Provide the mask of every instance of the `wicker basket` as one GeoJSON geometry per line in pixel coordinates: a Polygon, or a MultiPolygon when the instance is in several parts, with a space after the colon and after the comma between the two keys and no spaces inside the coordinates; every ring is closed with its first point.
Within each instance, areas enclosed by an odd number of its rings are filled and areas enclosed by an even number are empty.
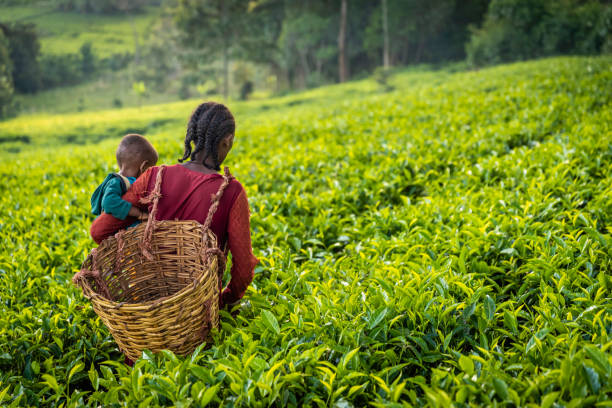
{"type": "Polygon", "coordinates": [[[138,359],[145,348],[156,352],[165,348],[182,355],[192,352],[198,345],[207,340],[210,330],[218,326],[219,283],[225,266],[225,256],[217,247],[216,238],[209,228],[220,199],[232,176],[225,168],[225,179],[213,200],[204,226],[196,221],[156,221],[155,217],[160,197],[162,175],[164,169],[163,165],[158,171],[154,191],[144,202],[152,202],[152,209],[147,223],[118,233],[102,242],[100,246],[89,254],[80,271],[73,278],[73,282],[83,289],[84,296],[91,300],[94,310],[108,328],[123,353],[132,360],[138,359]]]}

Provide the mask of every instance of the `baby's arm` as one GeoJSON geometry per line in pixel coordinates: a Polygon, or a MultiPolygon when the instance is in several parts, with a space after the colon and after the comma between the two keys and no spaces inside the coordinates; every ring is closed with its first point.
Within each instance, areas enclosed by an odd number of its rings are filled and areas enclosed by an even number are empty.
{"type": "Polygon", "coordinates": [[[148,217],[148,213],[135,206],[131,206],[131,207],[128,213],[128,216],[135,217],[142,221],[147,219],[148,217]]]}
{"type": "Polygon", "coordinates": [[[107,185],[102,198],[102,210],[106,213],[111,215],[120,220],[125,220],[128,216],[141,217],[142,213],[140,209],[134,206],[129,202],[122,199],[122,181],[118,178],[113,178],[107,185]]]}
{"type": "MultiPolygon", "coordinates": [[[[95,242],[99,244],[105,239],[113,235],[118,231],[127,227],[134,222],[128,218],[128,219],[122,221],[109,214],[103,212],[103,213],[94,220],[90,229],[90,233],[95,242]]],[[[155,167],[150,168],[134,182],[129,190],[121,197],[126,201],[131,203],[135,206],[139,206],[139,200],[147,195],[147,188],[151,174],[153,169],[158,169],[155,167]]]]}

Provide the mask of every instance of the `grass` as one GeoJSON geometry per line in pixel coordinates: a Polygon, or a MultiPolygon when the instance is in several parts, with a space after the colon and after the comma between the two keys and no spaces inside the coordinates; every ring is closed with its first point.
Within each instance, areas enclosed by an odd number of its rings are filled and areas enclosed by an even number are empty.
{"type": "Polygon", "coordinates": [[[134,31],[136,31],[140,44],[160,11],[156,8],[149,8],[144,12],[133,16],[123,15],[105,16],[56,11],[48,6],[26,7],[17,7],[5,6],[0,8],[0,21],[10,22],[15,21],[35,24],[40,38],[42,54],[57,54],[76,53],[84,43],[91,42],[96,55],[103,58],[120,53],[133,53],[135,49],[134,31]]]}
{"type": "MultiPolygon", "coordinates": [[[[158,126],[170,124],[167,130],[183,126],[193,107],[200,103],[199,99],[158,104],[151,104],[156,100],[171,96],[160,94],[148,99],[143,99],[143,106],[134,106],[120,109],[104,107],[103,100],[107,100],[112,93],[108,93],[109,89],[119,92],[124,92],[126,105],[137,105],[137,97],[129,89],[121,91],[122,85],[111,80],[102,80],[96,85],[89,84],[69,90],[65,88],[44,92],[33,96],[24,103],[32,107],[33,112],[0,122],[0,151],[16,152],[63,144],[87,144],[109,138],[115,138],[129,132],[138,131],[145,134],[159,133],[158,126]],[[79,98],[83,98],[84,112],[76,112],[79,107],[79,98]],[[67,114],[54,114],[53,109],[65,110],[67,114]],[[38,106],[43,112],[37,112],[34,106],[38,106]],[[112,87],[106,87],[112,82],[112,87]],[[45,112],[49,108],[52,112],[45,112]]],[[[303,106],[310,106],[322,99],[340,106],[347,98],[367,95],[372,96],[382,96],[387,95],[373,79],[365,79],[344,84],[289,94],[281,97],[255,99],[246,102],[234,101],[226,101],[237,114],[245,113],[243,121],[248,127],[251,120],[259,121],[276,119],[303,106]]],[[[444,70],[432,71],[410,69],[399,71],[391,81],[397,92],[409,89],[413,91],[421,85],[438,83],[453,74],[444,70]]],[[[223,99],[219,96],[212,99],[219,100],[223,99]]]]}
{"type": "Polygon", "coordinates": [[[35,115],[72,113],[80,111],[90,112],[94,111],[118,109],[115,105],[117,99],[125,107],[135,107],[160,104],[178,100],[177,92],[170,90],[162,92],[149,91],[146,97],[140,97],[133,89],[133,83],[130,79],[130,73],[126,70],[115,72],[106,72],[97,79],[82,84],[41,91],[35,94],[21,94],[16,96],[16,100],[20,108],[20,115],[35,115]]]}
{"type": "Polygon", "coordinates": [[[322,88],[281,98],[230,104],[238,125],[235,144],[227,162],[249,195],[254,251],[261,262],[236,318],[224,312],[214,344],[185,357],[146,352],[133,368],[126,367],[111,337],[70,279],[91,248],[89,202],[91,191],[115,165],[112,152],[125,129],[141,127],[159,151],[161,163],[174,163],[181,154],[186,119],[198,101],[106,111],[20,117],[0,124],[0,135],[29,137],[30,143],[3,142],[0,193],[0,403],[7,406],[209,406],[534,406],[609,406],[612,393],[612,233],[612,110],[612,58],[559,58],[505,65],[474,72],[399,72],[392,80],[395,91],[383,92],[370,80],[322,88]]]}

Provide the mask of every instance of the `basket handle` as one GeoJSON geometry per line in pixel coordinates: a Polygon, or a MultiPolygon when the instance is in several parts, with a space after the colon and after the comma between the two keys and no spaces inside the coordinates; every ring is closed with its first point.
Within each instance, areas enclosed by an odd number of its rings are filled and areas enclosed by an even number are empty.
{"type": "Polygon", "coordinates": [[[161,165],[158,170],[156,177],[154,188],[148,196],[140,200],[141,204],[152,204],[152,208],[147,220],[147,222],[143,236],[143,239],[140,244],[140,248],[143,256],[144,256],[149,260],[153,260],[153,257],[151,253],[151,244],[152,236],[156,220],[156,216],[161,195],[161,188],[162,178],[165,167],[165,165],[161,165]]]}
{"type": "Polygon", "coordinates": [[[91,259],[91,270],[83,268],[72,277],[72,282],[83,289],[85,284],[85,282],[88,278],[92,278],[95,282],[98,288],[98,293],[107,299],[112,300],[108,286],[106,280],[102,277],[97,264],[97,251],[95,247],[88,256],[84,264],[87,263],[87,260],[91,259]]]}
{"type": "Polygon", "coordinates": [[[214,255],[218,257],[217,271],[218,278],[220,282],[225,271],[226,259],[225,253],[215,246],[214,248],[208,248],[209,232],[213,217],[218,208],[219,204],[224,192],[234,177],[231,174],[228,167],[225,167],[223,176],[224,180],[216,193],[211,196],[211,205],[204,224],[202,228],[202,246],[200,252],[200,256],[203,263],[205,263],[209,260],[211,255],[214,255]]]}
{"type": "Polygon", "coordinates": [[[203,248],[207,248],[208,238],[208,232],[209,232],[213,217],[217,210],[221,199],[225,190],[228,186],[233,178],[228,167],[225,167],[223,176],[224,180],[220,186],[217,193],[211,195],[211,205],[208,212],[202,231],[203,235],[203,248]]]}

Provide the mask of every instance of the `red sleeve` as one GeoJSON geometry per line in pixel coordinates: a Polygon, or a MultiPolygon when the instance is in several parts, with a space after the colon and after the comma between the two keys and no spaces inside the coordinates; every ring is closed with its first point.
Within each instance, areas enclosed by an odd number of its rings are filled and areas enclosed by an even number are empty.
{"type": "Polygon", "coordinates": [[[231,279],[227,286],[223,291],[220,297],[220,306],[228,305],[236,302],[242,298],[254,276],[254,267],[259,262],[253,253],[251,243],[249,206],[246,193],[243,189],[234,202],[230,211],[228,229],[228,242],[230,251],[232,255],[231,279]]]}
{"type": "MultiPolygon", "coordinates": [[[[99,244],[105,239],[113,235],[118,231],[127,227],[136,221],[136,217],[128,217],[124,220],[118,219],[109,214],[103,213],[95,219],[90,228],[90,233],[94,241],[99,244]]],[[[153,168],[149,168],[146,172],[141,175],[132,185],[130,189],[122,196],[123,200],[130,202],[135,205],[144,209],[138,201],[146,195],[151,172],[153,168]]]]}

